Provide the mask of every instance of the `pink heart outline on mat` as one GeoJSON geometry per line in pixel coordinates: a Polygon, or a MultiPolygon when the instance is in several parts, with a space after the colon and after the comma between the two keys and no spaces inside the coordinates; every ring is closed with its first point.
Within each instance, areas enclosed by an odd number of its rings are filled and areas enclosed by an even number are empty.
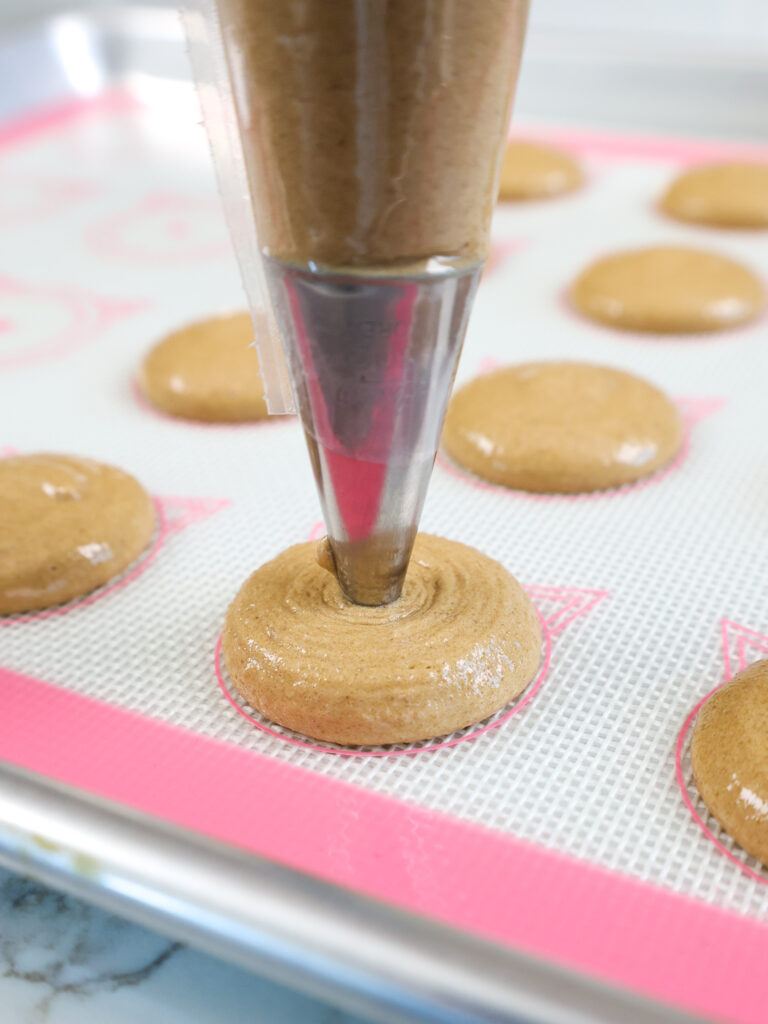
{"type": "MultiPolygon", "coordinates": [[[[258,712],[240,705],[233,694],[237,692],[224,677],[221,654],[223,632],[219,635],[214,654],[214,669],[219,689],[235,711],[264,733],[303,749],[345,757],[386,757],[426,753],[448,748],[476,738],[500,726],[533,700],[544,684],[549,674],[553,638],[582,615],[590,611],[603,599],[610,596],[610,592],[605,590],[538,585],[523,587],[531,598],[541,623],[543,656],[539,669],[524,691],[508,705],[478,725],[470,726],[440,742],[422,741],[422,745],[393,746],[392,748],[361,749],[325,745],[286,730],[278,731],[269,724],[267,720],[254,717],[258,712]],[[553,602],[557,607],[547,615],[543,613],[538,603],[553,602]]],[[[324,531],[324,524],[320,522],[313,525],[309,539],[316,540],[324,531]]]]}
{"type": "MultiPolygon", "coordinates": [[[[116,321],[148,309],[151,303],[144,300],[118,300],[105,298],[85,291],[67,286],[45,285],[30,283],[0,274],[0,303],[3,295],[29,300],[36,304],[41,302],[54,302],[69,311],[70,322],[31,347],[4,353],[0,350],[0,368],[13,369],[59,357],[91,343],[116,321]]],[[[14,331],[16,325],[11,321],[6,319],[3,323],[3,335],[14,331]]]]}
{"type": "MultiPolygon", "coordinates": [[[[133,564],[117,577],[91,592],[61,605],[36,611],[0,617],[0,627],[40,621],[91,605],[140,577],[155,560],[166,542],[170,537],[207,518],[231,504],[231,499],[195,498],[172,496],[153,496],[157,520],[155,534],[151,543],[133,564]]],[[[5,455],[14,454],[13,449],[0,449],[5,455]]]]}
{"type": "Polygon", "coordinates": [[[75,204],[98,195],[102,187],[93,181],[84,180],[2,175],[0,179],[0,194],[3,198],[4,206],[0,206],[0,228],[17,228],[40,222],[55,216],[75,204]],[[18,204],[18,196],[8,199],[14,188],[20,186],[25,189],[31,188],[30,202],[18,204]]]}
{"type": "MultiPolygon", "coordinates": [[[[695,782],[689,765],[690,787],[686,784],[686,772],[683,765],[684,760],[689,753],[691,732],[697,715],[702,706],[717,692],[730,682],[734,675],[743,670],[759,658],[747,656],[749,647],[763,656],[768,654],[768,636],[723,617],[721,621],[722,654],[724,679],[697,702],[685,719],[678,735],[675,750],[675,776],[684,802],[692,817],[704,835],[721,853],[747,876],[763,885],[768,885],[768,876],[760,873],[752,868],[725,846],[709,826],[695,805],[701,799],[695,789],[695,782]],[[696,798],[691,795],[692,789],[696,798]]],[[[742,851],[744,858],[750,855],[742,851]]]]}
{"type": "Polygon", "coordinates": [[[87,228],[84,235],[85,245],[101,257],[121,263],[178,266],[231,256],[233,252],[218,199],[207,197],[184,196],[166,192],[152,192],[132,206],[112,214],[87,228]],[[176,242],[183,242],[185,231],[196,224],[196,217],[214,216],[221,237],[184,246],[178,246],[176,242]],[[174,243],[170,249],[158,248],[156,238],[153,243],[131,241],[126,234],[138,225],[151,225],[153,221],[162,229],[164,238],[170,238],[174,243]]]}

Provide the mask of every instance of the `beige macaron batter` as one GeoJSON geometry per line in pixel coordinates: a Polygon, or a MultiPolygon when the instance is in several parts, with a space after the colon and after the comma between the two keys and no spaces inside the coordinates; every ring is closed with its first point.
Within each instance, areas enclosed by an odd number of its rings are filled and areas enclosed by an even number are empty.
{"type": "Polygon", "coordinates": [[[709,698],[698,713],[691,740],[691,761],[697,788],[705,804],[722,827],[750,854],[768,867],[768,660],[760,660],[741,672],[709,698]]]}
{"type": "Polygon", "coordinates": [[[678,220],[721,228],[760,229],[768,227],[768,164],[741,162],[727,162],[696,167],[682,174],[672,182],[662,197],[660,207],[663,212],[678,220]]]}
{"type": "Polygon", "coordinates": [[[124,571],[148,547],[155,529],[155,510],[150,496],[133,477],[114,467],[90,459],[54,454],[37,454],[0,459],[0,614],[27,612],[60,604],[93,591],[124,571]]]}
{"type": "MultiPolygon", "coordinates": [[[[268,415],[257,355],[253,347],[254,330],[250,315],[243,312],[203,320],[184,327],[161,340],[146,356],[140,368],[139,382],[142,393],[152,405],[171,416],[205,422],[245,422],[263,419],[268,415]]],[[[268,329],[263,321],[259,329],[268,329]]]]}
{"type": "Polygon", "coordinates": [[[500,176],[499,200],[518,201],[550,198],[573,191],[583,184],[583,174],[578,164],[567,154],[554,148],[537,143],[524,141],[510,141],[506,148],[500,176]]]}
{"type": "Polygon", "coordinates": [[[539,668],[542,634],[537,612],[518,582],[498,563],[466,545],[422,533],[417,537],[402,596],[390,605],[371,607],[352,604],[344,597],[333,574],[318,564],[314,542],[293,546],[257,570],[244,584],[227,612],[222,645],[223,658],[232,683],[249,704],[271,720],[308,737],[345,745],[375,745],[405,743],[443,736],[487,718],[523,692],[539,668]]]}
{"type": "Polygon", "coordinates": [[[765,306],[765,293],[760,280],[746,267],[717,253],[678,246],[660,246],[614,253],[591,264],[577,277],[570,290],[570,298],[575,308],[590,319],[621,329],[646,332],[680,334],[715,331],[745,323],[757,317],[765,306]]]}
{"type": "Polygon", "coordinates": [[[683,425],[677,406],[658,389],[634,375],[611,368],[572,362],[538,362],[503,368],[475,379],[457,391],[449,405],[442,438],[443,449],[457,463],[485,480],[510,488],[540,493],[573,494],[616,488],[650,475],[673,459],[683,442],[683,425]]]}

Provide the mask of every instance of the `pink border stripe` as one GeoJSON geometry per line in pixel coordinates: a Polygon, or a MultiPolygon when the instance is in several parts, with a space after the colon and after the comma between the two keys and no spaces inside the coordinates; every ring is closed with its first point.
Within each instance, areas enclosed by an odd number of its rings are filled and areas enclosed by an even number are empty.
{"type": "Polygon", "coordinates": [[[768,145],[762,144],[648,135],[626,135],[607,132],[589,131],[515,122],[511,127],[510,139],[533,140],[558,144],[571,151],[584,156],[590,155],[622,160],[644,159],[688,163],[734,159],[768,161],[768,145]]]}
{"type": "MultiPolygon", "coordinates": [[[[768,161],[768,146],[763,144],[701,139],[681,139],[673,136],[629,135],[576,129],[515,121],[511,127],[510,138],[531,139],[558,144],[581,155],[595,155],[611,159],[629,160],[636,159],[661,160],[690,163],[712,160],[737,159],[768,161]]],[[[140,109],[145,105],[128,90],[122,89],[101,94],[97,97],[76,99],[60,105],[40,108],[15,120],[0,124],[0,147],[10,145],[55,128],[84,115],[94,113],[115,114],[140,109]]]]}
{"type": "Polygon", "coordinates": [[[510,837],[341,782],[111,706],[8,670],[0,670],[0,755],[8,761],[375,897],[695,1012],[743,1024],[764,1024],[768,987],[768,926],[510,837]]]}
{"type": "Polygon", "coordinates": [[[6,147],[26,140],[32,136],[50,131],[82,116],[97,113],[108,114],[123,113],[138,110],[143,106],[138,99],[124,89],[101,94],[97,97],[73,100],[63,104],[39,109],[20,118],[0,124],[0,147],[6,147]]]}
{"type": "MultiPolygon", "coordinates": [[[[768,145],[704,139],[681,139],[673,136],[629,135],[597,131],[590,131],[515,121],[511,127],[510,138],[531,139],[558,144],[580,155],[594,155],[609,159],[630,160],[642,159],[692,163],[714,160],[733,159],[768,161],[768,145]]],[[[122,89],[105,93],[96,97],[76,99],[60,105],[40,108],[15,120],[0,124],[0,147],[10,145],[55,128],[82,116],[94,113],[117,114],[139,109],[145,105],[129,91],[122,89]]]]}

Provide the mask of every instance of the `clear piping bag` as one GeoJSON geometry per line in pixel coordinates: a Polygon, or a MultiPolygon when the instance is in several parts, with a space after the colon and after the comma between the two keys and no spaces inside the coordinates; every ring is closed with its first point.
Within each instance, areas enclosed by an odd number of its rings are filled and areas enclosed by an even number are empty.
{"type": "Polygon", "coordinates": [[[380,605],[396,600],[402,590],[473,298],[488,250],[490,224],[524,34],[528,0],[351,0],[199,0],[198,14],[186,18],[191,53],[226,210],[251,307],[267,309],[271,334],[258,342],[270,412],[289,410],[292,390],[304,430],[325,521],[333,568],[344,595],[355,604],[380,605]]]}
{"type": "Polygon", "coordinates": [[[267,299],[267,290],[237,119],[234,95],[229,75],[215,3],[211,0],[196,0],[196,7],[183,10],[181,15],[186,35],[189,55],[211,151],[222,204],[238,262],[252,320],[261,326],[255,334],[254,346],[257,350],[268,411],[273,415],[291,414],[296,410],[286,359],[271,304],[267,299]]]}

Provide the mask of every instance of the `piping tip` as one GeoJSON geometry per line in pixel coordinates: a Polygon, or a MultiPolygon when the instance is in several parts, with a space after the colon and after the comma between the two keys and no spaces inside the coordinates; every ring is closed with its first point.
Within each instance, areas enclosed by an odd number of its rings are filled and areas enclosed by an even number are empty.
{"type": "Polygon", "coordinates": [[[302,420],[339,585],[350,602],[367,605],[386,605],[400,596],[418,526],[481,265],[408,276],[314,271],[268,259],[264,260],[276,315],[286,347],[296,402],[302,420]]]}

